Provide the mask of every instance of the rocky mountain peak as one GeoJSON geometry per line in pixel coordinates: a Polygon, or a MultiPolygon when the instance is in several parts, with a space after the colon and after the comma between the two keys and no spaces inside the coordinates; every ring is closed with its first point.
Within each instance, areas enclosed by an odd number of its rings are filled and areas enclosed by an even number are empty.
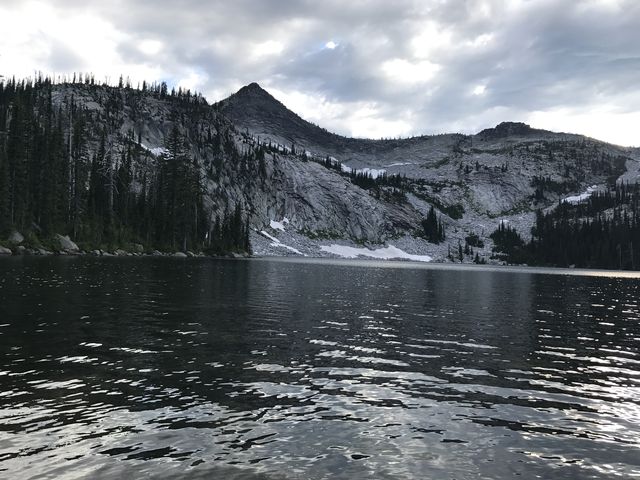
{"type": "Polygon", "coordinates": [[[336,136],[306,121],[287,107],[257,83],[253,82],[243,87],[234,94],[219,103],[220,109],[223,114],[238,126],[246,128],[258,136],[267,136],[277,142],[288,144],[292,142],[306,144],[306,139],[313,139],[315,143],[330,144],[336,136]]]}
{"type": "Polygon", "coordinates": [[[487,139],[497,139],[515,136],[525,136],[542,132],[539,130],[531,128],[528,124],[521,122],[502,122],[495,127],[482,130],[478,135],[487,139]]]}
{"type": "Polygon", "coordinates": [[[269,95],[267,91],[260,86],[257,82],[253,82],[240,88],[236,93],[236,95],[247,94],[253,94],[260,93],[269,95]]]}
{"type": "MultiPolygon", "coordinates": [[[[235,113],[235,110],[241,110],[253,114],[259,111],[274,112],[282,113],[287,110],[285,106],[264,89],[257,82],[253,82],[241,88],[237,92],[219,103],[223,109],[229,113],[235,113]]],[[[235,116],[232,114],[231,117],[235,116]]]]}

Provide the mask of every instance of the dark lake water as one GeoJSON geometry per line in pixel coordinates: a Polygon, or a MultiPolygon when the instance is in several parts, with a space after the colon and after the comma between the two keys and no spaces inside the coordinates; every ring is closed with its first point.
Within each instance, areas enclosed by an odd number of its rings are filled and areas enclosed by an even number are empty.
{"type": "Polygon", "coordinates": [[[560,275],[520,271],[438,268],[384,263],[146,258],[26,258],[0,258],[0,479],[148,478],[351,479],[389,478],[478,479],[542,478],[546,479],[625,478],[640,477],[640,280],[633,277],[560,275]]]}

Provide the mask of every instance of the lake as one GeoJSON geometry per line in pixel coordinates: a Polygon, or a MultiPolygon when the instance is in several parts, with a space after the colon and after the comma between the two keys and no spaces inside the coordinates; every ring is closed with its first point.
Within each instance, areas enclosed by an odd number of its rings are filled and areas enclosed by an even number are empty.
{"type": "Polygon", "coordinates": [[[0,477],[15,479],[225,478],[236,479],[399,479],[626,478],[640,476],[640,281],[637,274],[434,266],[392,262],[186,259],[165,258],[13,257],[0,259],[0,477]]]}

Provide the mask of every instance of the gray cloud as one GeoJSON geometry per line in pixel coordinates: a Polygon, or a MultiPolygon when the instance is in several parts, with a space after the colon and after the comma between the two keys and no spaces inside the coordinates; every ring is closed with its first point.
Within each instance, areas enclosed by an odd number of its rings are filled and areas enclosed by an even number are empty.
{"type": "MultiPolygon", "coordinates": [[[[307,103],[301,115],[311,115],[324,126],[349,135],[350,112],[368,105],[379,122],[405,121],[403,131],[389,133],[417,134],[454,130],[473,131],[503,120],[525,120],[535,112],[569,112],[574,116],[604,109],[621,114],[638,114],[640,95],[636,90],[640,80],[640,4],[634,0],[587,0],[568,2],[557,0],[470,0],[453,2],[409,0],[389,2],[371,0],[283,2],[279,0],[187,0],[179,3],[166,0],[123,1],[81,0],[47,0],[62,17],[76,12],[99,17],[120,33],[115,50],[123,65],[142,66],[157,70],[169,82],[192,81],[212,101],[253,80],[281,92],[298,92],[337,107],[332,115],[316,115],[307,103]],[[333,49],[324,47],[330,40],[338,45],[333,49]],[[144,45],[160,45],[157,51],[144,45]]],[[[51,53],[47,65],[33,65],[32,69],[83,69],[83,59],[69,47],[52,38],[51,53]]],[[[20,2],[7,2],[5,8],[20,8],[20,2]]]]}

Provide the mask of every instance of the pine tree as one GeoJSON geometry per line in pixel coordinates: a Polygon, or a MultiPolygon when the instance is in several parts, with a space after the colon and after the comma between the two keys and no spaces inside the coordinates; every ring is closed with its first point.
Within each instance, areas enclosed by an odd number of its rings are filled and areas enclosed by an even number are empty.
{"type": "Polygon", "coordinates": [[[436,214],[433,206],[431,206],[426,218],[422,222],[423,235],[429,242],[434,243],[439,243],[445,239],[445,232],[443,223],[438,218],[436,214]]]}
{"type": "Polygon", "coordinates": [[[11,226],[10,217],[10,195],[9,174],[8,161],[4,149],[3,140],[0,136],[0,235],[5,236],[8,232],[11,226]]]}

